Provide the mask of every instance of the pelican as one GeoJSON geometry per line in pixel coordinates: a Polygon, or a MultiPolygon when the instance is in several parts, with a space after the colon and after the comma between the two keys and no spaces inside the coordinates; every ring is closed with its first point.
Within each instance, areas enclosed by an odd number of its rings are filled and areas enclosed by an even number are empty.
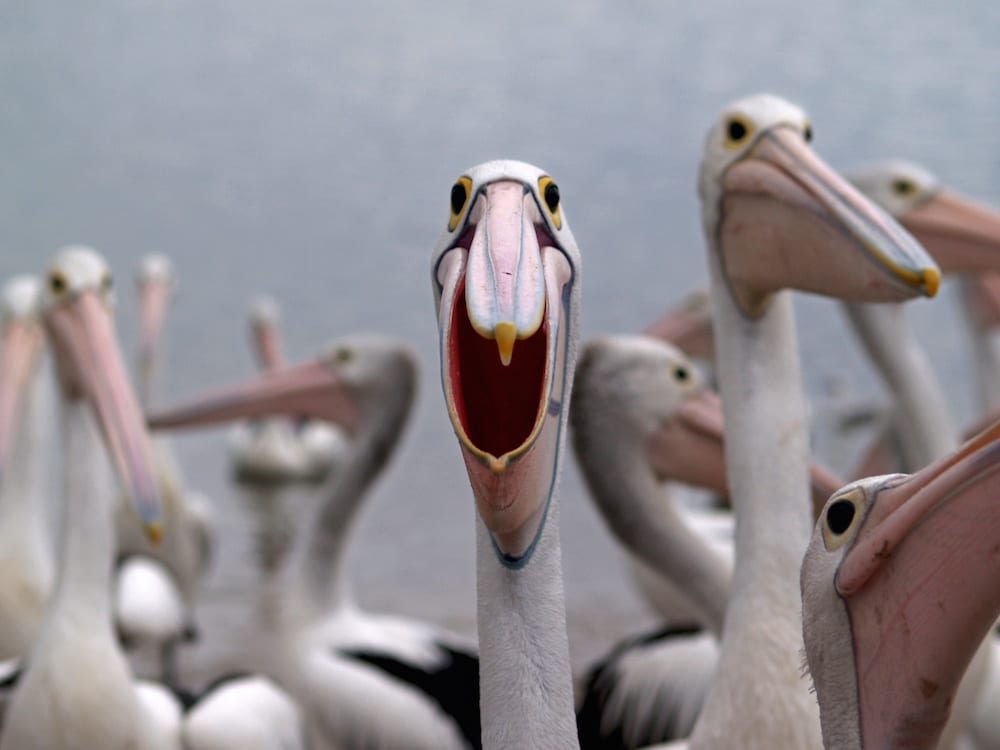
{"type": "Polygon", "coordinates": [[[580,254],[568,224],[557,183],[539,168],[518,161],[491,161],[462,174],[451,188],[449,220],[433,251],[431,267],[440,338],[442,381],[447,409],[461,449],[478,512],[476,524],[481,707],[483,748],[540,747],[578,748],[575,723],[560,555],[557,490],[575,362],[580,306],[580,254]]]}
{"type": "Polygon", "coordinates": [[[410,350],[393,340],[373,335],[359,335],[337,341],[319,360],[266,372],[247,384],[151,416],[151,425],[162,428],[209,424],[243,418],[261,418],[279,415],[322,419],[339,425],[349,437],[350,453],[322,491],[327,496],[310,531],[303,557],[291,585],[273,586],[259,602],[263,631],[261,644],[256,645],[250,666],[276,679],[303,708],[308,738],[314,750],[345,747],[469,748],[479,746],[476,656],[468,644],[429,625],[402,618],[366,614],[352,602],[342,564],[352,523],[370,486],[393,453],[405,427],[416,391],[417,365],[410,350]]]}
{"type": "Polygon", "coordinates": [[[134,522],[155,540],[161,532],[160,498],[153,467],[153,452],[143,425],[141,410],[129,384],[117,345],[110,309],[112,304],[111,275],[102,258],[91,249],[74,245],[59,252],[49,266],[42,300],[43,318],[56,365],[62,401],[62,433],[65,443],[64,498],[56,582],[26,669],[8,707],[0,750],[154,750],[179,748],[179,725],[165,732],[162,707],[134,684],[126,659],[118,647],[111,625],[110,583],[114,557],[112,462],[130,499],[134,522]]]}
{"type": "MultiPolygon", "coordinates": [[[[314,420],[293,420],[275,417],[238,425],[231,430],[230,451],[236,477],[246,482],[279,483],[297,481],[319,482],[323,480],[347,449],[342,435],[331,425],[314,420]]],[[[280,310],[276,301],[269,297],[261,297],[252,302],[250,317],[251,336],[259,368],[263,371],[278,369],[285,364],[280,326],[280,310]]]]}
{"type": "MultiPolygon", "coordinates": [[[[643,590],[673,628],[628,641],[591,670],[580,715],[581,745],[603,747],[617,733],[626,748],[689,735],[717,656],[715,641],[722,631],[732,572],[733,515],[727,511],[685,506],[674,496],[673,483],[681,482],[726,493],[722,414],[719,402],[691,361],[675,347],[644,335],[602,336],[584,345],[578,363],[570,420],[572,445],[590,493],[608,526],[641,566],[643,590]],[[691,623],[704,625],[708,633],[690,629],[691,623]]],[[[815,465],[809,472],[817,514],[842,483],[815,465]]]]}
{"type": "Polygon", "coordinates": [[[54,562],[45,481],[48,443],[45,425],[49,416],[48,393],[41,377],[41,364],[44,341],[38,306],[40,288],[38,279],[32,276],[17,276],[8,281],[0,291],[0,335],[2,339],[2,358],[0,362],[0,571],[0,659],[5,660],[26,655],[34,642],[54,580],[54,562]]]}
{"type": "Polygon", "coordinates": [[[817,525],[802,565],[803,631],[808,664],[820,703],[824,744],[831,750],[900,747],[922,750],[935,748],[951,712],[964,671],[1000,613],[1000,589],[994,584],[999,570],[1000,515],[995,500],[1000,487],[997,465],[1000,429],[998,424],[942,459],[911,476],[892,475],[856,481],[832,496],[817,525]]]}
{"type": "MultiPolygon", "coordinates": [[[[887,160],[855,170],[847,175],[862,191],[888,210],[932,253],[944,273],[960,275],[964,282],[966,310],[972,323],[976,318],[976,310],[989,300],[989,275],[1000,272],[1000,215],[941,184],[927,169],[908,162],[887,160]],[[978,304],[971,296],[976,290],[987,297],[978,304]]],[[[945,397],[945,393],[899,305],[876,306],[848,305],[849,316],[897,401],[890,424],[904,470],[913,471],[958,449],[960,438],[945,397]]],[[[1000,744],[1000,725],[990,710],[978,710],[978,716],[970,719],[974,701],[991,707],[1000,695],[1000,648],[993,637],[984,642],[965,677],[957,697],[954,718],[945,731],[940,745],[944,748],[952,747],[957,733],[970,721],[984,749],[1000,744]]],[[[876,445],[862,466],[863,473],[884,473],[887,468],[895,468],[893,460],[888,467],[878,464],[877,457],[894,458],[884,447],[876,445]]],[[[982,393],[987,394],[989,371],[978,371],[982,393]]],[[[979,341],[976,347],[980,360],[986,356],[986,343],[979,341]]]]}
{"type": "Polygon", "coordinates": [[[578,720],[581,748],[633,747],[689,735],[715,667],[732,572],[732,516],[729,512],[683,507],[661,481],[664,477],[707,485],[725,493],[721,411],[716,397],[692,363],[676,348],[650,337],[634,336],[603,336],[584,345],[578,361],[570,419],[572,445],[591,494],[608,525],[645,572],[643,579],[673,626],[627,641],[589,671],[578,720]],[[707,630],[682,625],[702,623],[707,630]]]}
{"type": "MultiPolygon", "coordinates": [[[[850,180],[864,193],[887,210],[929,250],[945,275],[953,274],[967,277],[1000,271],[1000,216],[941,184],[931,173],[917,165],[899,160],[873,164],[847,173],[850,180]]],[[[894,433],[901,449],[902,469],[913,471],[954,450],[959,445],[958,430],[944,392],[927,357],[908,324],[901,306],[846,303],[849,319],[894,397],[897,407],[894,411],[894,433]]],[[[886,468],[867,460],[858,473],[885,473],[886,468]]]]}
{"type": "Polygon", "coordinates": [[[898,301],[937,291],[940,270],[912,237],[829,168],[808,146],[812,133],[803,110],[779,98],[759,94],[729,104],[709,131],[700,168],[699,185],[713,300],[718,373],[727,433],[725,451],[729,487],[737,517],[733,592],[726,611],[717,672],[689,742],[689,748],[731,748],[736,740],[742,748],[818,749],[822,746],[818,710],[800,674],[802,641],[797,571],[813,526],[808,503],[808,449],[790,289],[868,301],[898,301]]]}
{"type": "MultiPolygon", "coordinates": [[[[127,504],[119,505],[116,521],[119,555],[115,579],[114,606],[116,626],[124,644],[131,649],[147,648],[159,655],[161,680],[177,687],[176,649],[179,643],[195,639],[193,607],[198,585],[207,570],[211,556],[212,516],[208,500],[200,493],[186,487],[172,447],[164,437],[155,437],[153,444],[158,479],[164,504],[164,526],[162,543],[154,548],[137,529],[127,504]]],[[[162,332],[174,283],[173,265],[166,256],[155,254],[143,257],[136,278],[139,304],[138,384],[143,408],[148,411],[156,397],[163,357],[162,332]]]]}

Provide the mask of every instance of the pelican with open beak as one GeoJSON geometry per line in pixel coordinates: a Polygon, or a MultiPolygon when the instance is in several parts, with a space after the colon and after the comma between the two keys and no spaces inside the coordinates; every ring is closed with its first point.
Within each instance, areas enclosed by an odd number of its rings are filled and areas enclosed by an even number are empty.
{"type": "Polygon", "coordinates": [[[934,748],[950,713],[957,688],[970,660],[1000,613],[1000,589],[994,584],[1000,571],[1000,506],[995,502],[1000,486],[1000,427],[997,423],[946,457],[911,475],[891,475],[855,481],[832,496],[818,522],[802,566],[803,626],[807,658],[820,703],[825,746],[855,750],[891,747],[934,748]]]}
{"type": "Polygon", "coordinates": [[[460,176],[451,189],[449,221],[432,254],[432,282],[438,309],[443,388],[452,425],[459,441],[480,514],[501,554],[513,562],[525,555],[538,535],[555,477],[554,466],[561,433],[562,415],[571,385],[567,372],[571,338],[579,313],[579,251],[563,212],[557,183],[542,170],[518,161],[493,161],[481,165],[460,176]]]}

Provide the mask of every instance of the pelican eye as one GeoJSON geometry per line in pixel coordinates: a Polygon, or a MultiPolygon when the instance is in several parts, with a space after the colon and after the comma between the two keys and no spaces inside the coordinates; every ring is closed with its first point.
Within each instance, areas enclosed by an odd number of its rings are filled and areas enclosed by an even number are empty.
{"type": "Polygon", "coordinates": [[[456,182],[451,189],[450,200],[450,215],[448,227],[449,231],[454,231],[462,217],[468,205],[471,194],[472,180],[467,176],[462,176],[456,182]]]}
{"type": "Polygon", "coordinates": [[[753,132],[753,127],[751,123],[741,116],[733,116],[726,122],[726,141],[725,146],[728,148],[736,148],[742,146],[753,132]]]}
{"type": "Polygon", "coordinates": [[[49,276],[49,287],[51,292],[55,295],[61,295],[67,290],[68,286],[66,279],[62,272],[58,271],[52,271],[49,276]]]}
{"type": "Polygon", "coordinates": [[[849,529],[855,515],[856,511],[854,504],[847,500],[838,500],[827,508],[826,519],[827,525],[831,532],[836,535],[841,535],[849,529]]]}
{"type": "Polygon", "coordinates": [[[810,124],[806,123],[804,127],[803,135],[804,139],[807,143],[812,141],[813,137],[813,131],[810,124]]]}
{"type": "Polygon", "coordinates": [[[353,354],[351,350],[346,348],[338,348],[335,353],[334,358],[339,363],[345,363],[349,362],[353,358],[353,354]]]}
{"type": "Polygon", "coordinates": [[[676,365],[673,371],[673,375],[676,381],[681,382],[687,382],[690,378],[690,373],[687,367],[680,365],[676,365]]]}
{"type": "Polygon", "coordinates": [[[822,516],[822,525],[824,540],[827,550],[832,551],[841,547],[853,536],[850,532],[854,531],[858,526],[862,515],[860,511],[865,497],[860,487],[831,501],[826,507],[822,516]]]}
{"type": "Polygon", "coordinates": [[[108,292],[112,291],[113,285],[113,277],[110,272],[106,272],[101,279],[101,287],[103,291],[108,292]]]}
{"type": "Polygon", "coordinates": [[[911,180],[904,178],[900,178],[893,181],[892,188],[896,195],[903,197],[909,197],[917,192],[917,184],[911,180]]]}
{"type": "Polygon", "coordinates": [[[556,229],[561,229],[562,222],[560,204],[560,192],[558,186],[550,176],[542,176],[538,182],[538,188],[551,217],[556,229]]]}

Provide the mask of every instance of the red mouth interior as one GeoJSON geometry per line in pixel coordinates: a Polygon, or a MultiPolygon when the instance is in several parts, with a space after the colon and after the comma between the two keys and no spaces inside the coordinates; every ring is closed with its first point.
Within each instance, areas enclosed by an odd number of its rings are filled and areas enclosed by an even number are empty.
{"type": "Polygon", "coordinates": [[[463,280],[453,310],[448,360],[452,391],[460,422],[472,444],[482,451],[498,458],[523,445],[530,435],[543,405],[543,391],[547,361],[547,320],[530,337],[515,343],[511,364],[502,366],[496,341],[482,337],[473,327],[468,317],[463,280]]]}

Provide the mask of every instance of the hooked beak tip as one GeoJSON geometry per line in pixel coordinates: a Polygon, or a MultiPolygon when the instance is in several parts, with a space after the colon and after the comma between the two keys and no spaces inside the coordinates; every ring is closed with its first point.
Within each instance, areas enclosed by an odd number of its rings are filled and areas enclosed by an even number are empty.
{"type": "Polygon", "coordinates": [[[161,522],[151,522],[144,525],[144,529],[149,542],[156,548],[162,540],[163,532],[163,528],[161,522]]]}
{"type": "Polygon", "coordinates": [[[517,328],[513,322],[505,321],[496,324],[494,331],[494,336],[497,342],[500,357],[501,361],[504,366],[509,366],[512,360],[512,354],[516,338],[517,328]]]}
{"type": "Polygon", "coordinates": [[[926,295],[930,298],[935,297],[938,291],[940,283],[940,272],[937,268],[931,267],[923,269],[922,274],[926,295]]]}

